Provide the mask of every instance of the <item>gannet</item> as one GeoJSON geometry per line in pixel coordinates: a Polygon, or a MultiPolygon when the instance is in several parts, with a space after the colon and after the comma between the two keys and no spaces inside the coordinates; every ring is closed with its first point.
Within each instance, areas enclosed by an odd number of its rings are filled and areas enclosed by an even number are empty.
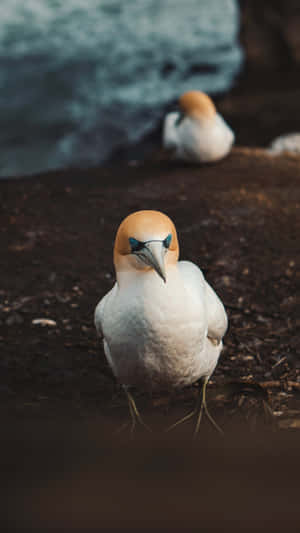
{"type": "Polygon", "coordinates": [[[267,150],[270,154],[275,156],[280,155],[285,153],[289,154],[300,155],[300,133],[287,133],[289,134],[284,134],[274,139],[267,150]]]}
{"type": "Polygon", "coordinates": [[[123,220],[117,231],[114,247],[114,263],[116,274],[116,282],[111,290],[100,300],[95,310],[95,325],[99,336],[103,339],[104,351],[108,362],[118,382],[122,384],[127,395],[130,410],[133,420],[132,428],[138,422],[143,423],[129,388],[133,386],[146,390],[167,390],[178,389],[203,380],[202,404],[182,420],[198,415],[195,435],[198,430],[203,408],[211,420],[205,404],[205,391],[206,385],[217,364],[222,347],[222,340],[227,328],[227,316],[222,303],[214,291],[206,281],[199,267],[188,261],[178,261],[179,249],[177,234],[174,224],[168,216],[158,211],[144,210],[132,213],[123,220]]]}
{"type": "Polygon", "coordinates": [[[179,100],[180,112],[170,112],[165,118],[163,128],[163,146],[172,153],[175,158],[195,163],[213,162],[223,158],[229,153],[234,142],[234,133],[217,111],[214,104],[208,95],[199,91],[190,91],[183,94],[179,100]]]}

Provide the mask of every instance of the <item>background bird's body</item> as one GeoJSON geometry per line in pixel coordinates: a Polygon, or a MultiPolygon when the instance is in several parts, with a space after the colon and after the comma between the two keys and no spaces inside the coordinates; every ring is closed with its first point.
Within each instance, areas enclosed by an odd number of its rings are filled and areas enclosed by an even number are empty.
{"type": "Polygon", "coordinates": [[[228,154],[234,142],[234,133],[221,116],[216,110],[214,103],[208,95],[200,91],[188,91],[179,98],[179,102],[180,112],[173,112],[168,114],[165,119],[163,129],[163,146],[172,152],[175,158],[195,163],[201,163],[217,161],[228,154]]]}
{"type": "Polygon", "coordinates": [[[227,326],[227,319],[222,303],[206,282],[200,269],[191,263],[183,261],[170,266],[167,271],[167,280],[165,284],[153,269],[146,272],[122,272],[113,288],[99,303],[95,312],[95,321],[98,332],[103,336],[105,353],[116,377],[123,385],[132,385],[149,389],[163,389],[178,388],[192,384],[202,377],[209,377],[213,372],[222,348],[221,340],[227,326]]]}
{"type": "Polygon", "coordinates": [[[213,119],[209,118],[200,119],[195,117],[183,116],[178,112],[172,112],[167,115],[164,122],[163,139],[163,144],[165,148],[174,152],[175,158],[196,163],[200,163],[216,161],[226,156],[231,148],[234,141],[234,135],[232,131],[218,112],[213,119]]]}

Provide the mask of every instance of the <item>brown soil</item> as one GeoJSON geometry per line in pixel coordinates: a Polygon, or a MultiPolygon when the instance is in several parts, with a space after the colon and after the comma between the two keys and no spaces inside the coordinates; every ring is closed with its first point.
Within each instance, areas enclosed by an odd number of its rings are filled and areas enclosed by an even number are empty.
{"type": "MultiPolygon", "coordinates": [[[[271,158],[259,150],[235,149],[227,159],[216,165],[195,167],[171,163],[157,156],[156,160],[135,166],[125,165],[112,168],[54,173],[26,180],[1,182],[1,251],[1,368],[0,375],[1,413],[24,418],[97,415],[116,425],[127,415],[126,401],[114,381],[95,333],[93,319],[94,306],[113,284],[112,246],[115,233],[122,218],[134,210],[149,208],[162,210],[171,216],[177,226],[181,247],[181,256],[198,264],[225,304],[229,315],[230,328],[225,338],[225,347],[208,389],[209,406],[224,429],[234,421],[253,428],[258,421],[280,428],[300,428],[300,378],[299,301],[297,297],[297,275],[299,271],[300,189],[300,159],[288,157],[271,158]],[[54,326],[33,325],[33,319],[46,318],[56,321],[54,326]]],[[[188,389],[179,394],[169,408],[167,398],[153,398],[153,405],[139,392],[136,399],[155,427],[171,422],[190,408],[194,400],[194,391],[188,389]]]]}

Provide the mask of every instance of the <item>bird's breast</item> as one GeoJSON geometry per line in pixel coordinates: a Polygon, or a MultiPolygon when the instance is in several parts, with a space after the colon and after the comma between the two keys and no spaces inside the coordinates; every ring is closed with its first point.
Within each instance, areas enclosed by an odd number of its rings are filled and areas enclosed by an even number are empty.
{"type": "Polygon", "coordinates": [[[208,161],[212,161],[224,156],[229,150],[233,142],[233,133],[222,118],[218,114],[214,121],[201,123],[195,120],[186,119],[178,129],[178,136],[182,153],[184,157],[191,160],[208,161]]]}
{"type": "Polygon", "coordinates": [[[203,303],[187,294],[184,285],[169,279],[165,285],[155,273],[156,278],[151,283],[151,278],[140,284],[133,285],[119,291],[108,317],[104,333],[110,347],[111,355],[118,370],[119,378],[124,382],[132,382],[143,381],[146,375],[151,382],[158,381],[173,382],[177,380],[182,381],[191,381],[189,374],[194,372],[198,363],[197,358],[203,346],[207,332],[204,313],[203,303]]]}

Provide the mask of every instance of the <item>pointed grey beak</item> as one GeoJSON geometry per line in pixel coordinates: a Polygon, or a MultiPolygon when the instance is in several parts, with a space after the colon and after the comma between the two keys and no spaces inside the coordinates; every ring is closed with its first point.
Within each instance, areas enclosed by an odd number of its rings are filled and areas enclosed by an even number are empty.
{"type": "Polygon", "coordinates": [[[166,251],[166,249],[164,246],[163,241],[150,241],[146,242],[142,250],[141,250],[136,254],[145,264],[154,268],[157,273],[163,280],[166,284],[166,275],[164,259],[166,251]]]}

